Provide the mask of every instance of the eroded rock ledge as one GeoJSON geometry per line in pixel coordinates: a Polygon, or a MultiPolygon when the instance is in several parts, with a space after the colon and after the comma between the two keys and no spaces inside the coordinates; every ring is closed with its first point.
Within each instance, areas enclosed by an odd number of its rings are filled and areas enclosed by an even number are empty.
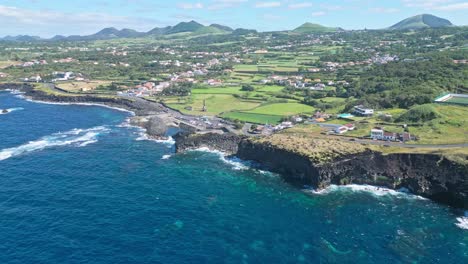
{"type": "Polygon", "coordinates": [[[245,160],[252,160],[260,163],[272,171],[280,173],[287,180],[293,183],[310,185],[320,189],[325,188],[330,185],[367,184],[395,189],[406,188],[413,193],[454,207],[468,209],[468,165],[463,162],[458,162],[447,158],[441,154],[397,153],[385,154],[356,144],[330,141],[311,143],[314,148],[310,155],[304,152],[304,148],[298,147],[289,149],[279,144],[273,144],[274,140],[247,138],[231,134],[205,134],[201,135],[184,133],[176,136],[176,148],[178,152],[196,148],[205,147],[222,151],[245,160]]]}

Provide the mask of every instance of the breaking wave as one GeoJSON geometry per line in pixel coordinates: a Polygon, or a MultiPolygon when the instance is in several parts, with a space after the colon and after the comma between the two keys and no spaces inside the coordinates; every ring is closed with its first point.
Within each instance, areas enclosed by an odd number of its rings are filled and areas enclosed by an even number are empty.
{"type": "Polygon", "coordinates": [[[18,107],[19,108],[14,108],[4,109],[8,111],[5,113],[2,112],[4,111],[0,109],[0,115],[4,114],[8,114],[12,112],[17,111],[24,110],[24,108],[18,107]]]}
{"type": "Polygon", "coordinates": [[[226,153],[220,151],[214,150],[212,150],[206,147],[200,147],[202,148],[193,149],[192,151],[206,152],[209,153],[216,154],[220,159],[222,161],[227,164],[232,166],[233,170],[247,170],[251,168],[251,164],[248,163],[250,162],[242,161],[241,159],[234,157],[228,157],[227,158],[226,153]]]}
{"type": "Polygon", "coordinates": [[[403,188],[399,190],[394,190],[383,187],[379,187],[367,185],[358,185],[353,184],[349,185],[342,186],[332,185],[322,190],[315,190],[309,187],[305,188],[305,191],[315,194],[320,195],[324,195],[329,194],[335,192],[366,192],[378,197],[389,196],[400,198],[408,198],[425,200],[426,198],[416,195],[411,194],[408,190],[403,188]]]}
{"type": "Polygon", "coordinates": [[[171,146],[175,145],[175,140],[171,137],[170,136],[165,139],[155,139],[150,137],[146,132],[147,131],[139,127],[138,137],[134,140],[141,141],[151,141],[164,144],[171,146]]]}
{"type": "Polygon", "coordinates": [[[35,141],[31,141],[25,144],[16,147],[4,149],[0,151],[0,161],[5,160],[9,158],[32,152],[41,150],[52,147],[70,145],[78,147],[84,147],[90,144],[96,143],[100,134],[108,133],[110,129],[103,126],[86,129],[75,129],[65,132],[55,133],[51,135],[43,137],[35,141]]]}
{"type": "Polygon", "coordinates": [[[163,155],[161,159],[163,160],[167,160],[171,158],[173,156],[171,155],[163,155]]]}
{"type": "Polygon", "coordinates": [[[118,107],[110,106],[103,103],[83,103],[75,102],[71,103],[59,102],[53,102],[47,101],[35,100],[28,98],[26,98],[20,94],[19,93],[20,99],[21,98],[29,102],[52,105],[62,105],[66,106],[69,105],[88,106],[97,106],[101,107],[129,113],[130,115],[134,116],[135,114],[133,111],[118,107]]]}
{"type": "Polygon", "coordinates": [[[457,224],[455,225],[462,229],[468,230],[468,211],[465,211],[464,216],[456,218],[458,222],[454,224],[457,224]]]}

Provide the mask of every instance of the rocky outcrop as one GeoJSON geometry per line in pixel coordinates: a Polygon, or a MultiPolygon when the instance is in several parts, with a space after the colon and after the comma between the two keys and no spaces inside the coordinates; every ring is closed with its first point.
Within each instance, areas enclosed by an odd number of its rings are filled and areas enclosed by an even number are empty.
{"type": "Polygon", "coordinates": [[[441,155],[435,154],[390,154],[386,155],[369,149],[357,154],[337,156],[336,158],[322,162],[313,161],[310,157],[302,155],[296,152],[276,147],[272,144],[264,143],[244,137],[232,134],[196,134],[184,132],[175,136],[177,152],[204,147],[225,152],[230,155],[235,155],[244,160],[250,160],[258,162],[270,170],[281,174],[288,182],[299,185],[308,185],[321,189],[325,188],[331,185],[365,184],[396,189],[405,188],[418,195],[429,198],[435,201],[460,208],[468,209],[468,165],[450,160],[441,155]]]}
{"type": "Polygon", "coordinates": [[[164,106],[138,98],[129,98],[110,96],[106,96],[95,94],[89,94],[83,95],[79,94],[53,93],[48,93],[41,90],[35,89],[29,84],[0,84],[0,89],[13,89],[20,90],[25,93],[26,96],[39,101],[66,103],[94,103],[107,105],[113,107],[125,108],[126,109],[135,112],[136,115],[152,115],[162,113],[168,110],[164,106]]]}
{"type": "Polygon", "coordinates": [[[174,138],[176,142],[176,152],[183,152],[187,150],[202,148],[207,148],[221,151],[229,155],[233,155],[237,153],[239,145],[243,137],[233,134],[227,133],[223,134],[213,133],[197,134],[186,132],[179,132],[174,138]]]}
{"type": "Polygon", "coordinates": [[[157,116],[154,116],[149,118],[148,122],[144,126],[148,135],[151,137],[163,137],[166,135],[168,128],[165,121],[161,118],[157,116]]]}
{"type": "Polygon", "coordinates": [[[248,140],[243,140],[238,147],[237,157],[246,160],[253,160],[265,165],[271,170],[280,173],[289,181],[311,185],[321,189],[333,184],[337,185],[356,184],[366,184],[397,189],[404,187],[408,189],[413,193],[446,204],[456,207],[468,209],[468,165],[455,162],[437,154],[391,154],[387,155],[369,150],[356,155],[346,156],[321,164],[314,163],[307,157],[266,144],[261,144],[248,140]]]}

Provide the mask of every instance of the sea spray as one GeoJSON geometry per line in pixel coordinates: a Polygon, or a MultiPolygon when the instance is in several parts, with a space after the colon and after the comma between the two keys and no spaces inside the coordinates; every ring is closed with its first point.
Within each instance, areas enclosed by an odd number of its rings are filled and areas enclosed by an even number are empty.
{"type": "Polygon", "coordinates": [[[106,108],[118,111],[130,113],[133,116],[135,116],[135,112],[134,112],[130,110],[118,107],[110,106],[102,103],[73,103],[55,102],[45,101],[30,99],[31,98],[26,98],[21,94],[19,94],[20,98],[30,102],[37,103],[52,105],[61,105],[65,106],[69,105],[88,106],[97,106],[106,108]]]}
{"type": "Polygon", "coordinates": [[[5,109],[6,111],[4,114],[3,110],[0,109],[0,115],[3,115],[8,114],[12,112],[24,110],[24,108],[20,107],[16,107],[18,108],[13,108],[5,109]]]}
{"type": "Polygon", "coordinates": [[[204,152],[211,153],[217,155],[221,161],[232,166],[233,170],[245,170],[249,169],[249,167],[248,162],[243,161],[236,157],[228,158],[224,152],[210,149],[206,147],[201,147],[203,148],[197,148],[190,151],[204,152]]]}
{"type": "Polygon", "coordinates": [[[406,198],[415,199],[426,200],[426,198],[416,195],[411,194],[407,189],[394,190],[383,187],[379,187],[367,185],[359,185],[352,184],[348,185],[342,185],[344,186],[333,185],[321,190],[316,190],[310,186],[304,186],[304,191],[316,195],[325,195],[337,192],[366,192],[372,194],[373,196],[380,197],[388,196],[398,198],[406,198]]]}
{"type": "Polygon", "coordinates": [[[468,230],[468,211],[465,211],[463,216],[456,218],[457,221],[456,226],[457,226],[462,229],[467,230],[468,230]]]}
{"type": "Polygon", "coordinates": [[[78,147],[84,147],[90,144],[96,143],[100,134],[108,133],[110,129],[104,126],[97,127],[86,129],[80,129],[76,128],[66,132],[55,133],[51,135],[43,137],[37,140],[28,142],[28,143],[15,147],[0,150],[0,161],[27,153],[41,150],[52,147],[61,146],[65,146],[70,145],[78,147]]]}

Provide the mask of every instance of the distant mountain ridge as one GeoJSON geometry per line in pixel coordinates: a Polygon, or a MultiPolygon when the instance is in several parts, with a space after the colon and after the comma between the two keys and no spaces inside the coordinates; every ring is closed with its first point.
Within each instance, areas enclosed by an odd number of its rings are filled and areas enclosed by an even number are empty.
{"type": "Polygon", "coordinates": [[[29,42],[42,40],[43,41],[75,41],[98,40],[105,40],[121,38],[134,38],[150,36],[162,36],[183,33],[193,33],[194,35],[213,34],[223,34],[232,33],[234,30],[230,27],[218,24],[213,24],[209,26],[205,26],[193,20],[188,22],[181,22],[174,26],[169,26],[161,28],[154,28],[147,32],[141,32],[131,29],[126,28],[119,30],[113,27],[105,28],[94,34],[85,36],[73,35],[69,36],[57,35],[49,39],[45,39],[35,36],[20,35],[16,36],[7,36],[3,38],[0,38],[0,40],[29,42]]]}
{"type": "MultiPolygon", "coordinates": [[[[205,26],[193,20],[188,22],[181,22],[174,26],[158,27],[154,28],[147,32],[141,32],[131,29],[126,28],[119,30],[113,27],[105,28],[94,34],[85,36],[73,35],[69,36],[57,35],[49,39],[44,39],[37,36],[20,35],[16,36],[7,36],[0,39],[0,41],[14,41],[23,42],[46,41],[82,41],[105,40],[124,38],[130,38],[167,36],[179,34],[190,34],[194,36],[221,34],[245,35],[259,33],[255,30],[239,28],[234,30],[233,28],[224,25],[216,24],[205,26]]],[[[405,19],[387,29],[396,30],[416,30],[428,28],[436,28],[454,26],[449,20],[441,18],[428,14],[422,14],[405,19]]],[[[346,31],[339,27],[328,27],[318,24],[308,22],[289,32],[300,34],[329,33],[346,31]]]]}
{"type": "Polygon", "coordinates": [[[415,30],[429,28],[439,28],[443,27],[454,26],[449,20],[432,15],[428,14],[420,14],[422,15],[417,15],[403,20],[392,26],[388,29],[397,30],[415,30]]]}

